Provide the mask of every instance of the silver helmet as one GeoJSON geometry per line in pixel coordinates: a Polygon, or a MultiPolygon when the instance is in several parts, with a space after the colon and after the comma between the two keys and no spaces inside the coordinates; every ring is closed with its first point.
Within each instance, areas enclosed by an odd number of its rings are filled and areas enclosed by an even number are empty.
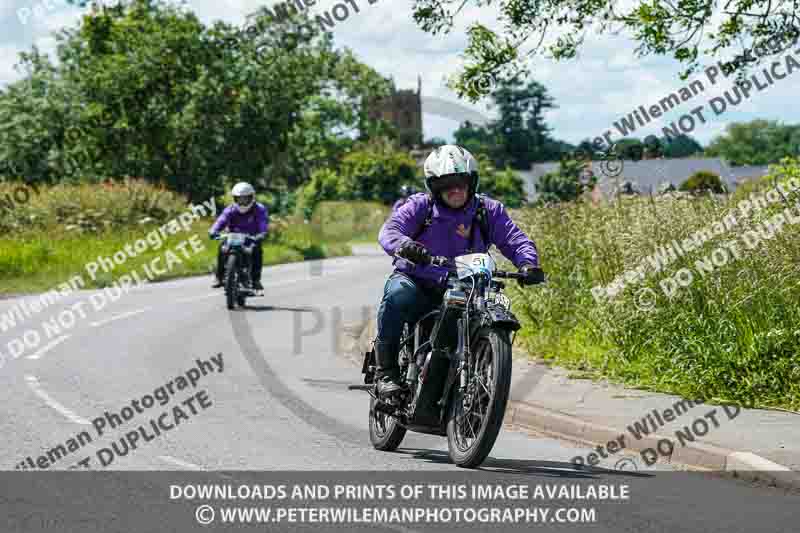
{"type": "Polygon", "coordinates": [[[232,193],[233,199],[240,213],[247,213],[252,208],[255,203],[255,189],[248,183],[244,182],[240,182],[233,186],[232,193]]]}
{"type": "Polygon", "coordinates": [[[435,149],[427,158],[424,164],[425,184],[429,193],[435,198],[450,185],[453,179],[466,178],[468,179],[470,197],[478,192],[479,180],[478,165],[477,161],[469,151],[457,145],[444,145],[435,149]]]}

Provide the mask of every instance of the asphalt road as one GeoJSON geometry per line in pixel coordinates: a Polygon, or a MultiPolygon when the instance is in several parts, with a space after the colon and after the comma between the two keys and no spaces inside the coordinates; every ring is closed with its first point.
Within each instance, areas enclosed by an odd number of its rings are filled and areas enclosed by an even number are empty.
{"type": "MultiPolygon", "coordinates": [[[[267,296],[250,300],[246,310],[227,311],[222,292],[210,289],[210,276],[149,285],[135,290],[97,312],[91,309],[70,328],[5,363],[0,372],[0,426],[4,437],[0,457],[4,470],[12,470],[29,456],[33,462],[60,444],[74,446],[47,466],[48,471],[68,469],[83,460],[92,470],[181,471],[372,471],[376,480],[382,471],[473,475],[503,482],[520,479],[529,484],[570,481],[631,484],[631,501],[599,518],[591,531],[796,531],[798,499],[779,490],[713,476],[672,472],[663,467],[646,473],[613,470],[619,457],[599,465],[609,470],[578,471],[568,461],[572,457],[589,453],[587,448],[505,427],[481,472],[466,472],[449,464],[444,438],[408,433],[398,453],[380,453],[370,447],[367,429],[367,394],[346,391],[347,384],[360,382],[360,373],[339,354],[337,334],[343,324],[356,321],[375,308],[391,263],[373,247],[359,247],[355,257],[266,268],[263,277],[267,296]],[[165,411],[171,428],[147,441],[139,440],[135,449],[117,451],[108,466],[101,465],[97,450],[110,446],[141,425],[156,431],[145,422],[165,411]],[[173,389],[165,406],[155,404],[114,429],[109,421],[133,400],[141,400],[169,382],[173,389]],[[199,393],[191,406],[183,403],[181,420],[171,408],[190,395],[199,393]],[[178,376],[195,377],[196,387],[181,388],[178,376]],[[96,418],[107,420],[102,435],[98,435],[96,418]],[[80,432],[92,436],[92,442],[79,441],[80,432]],[[196,359],[208,361],[201,375],[196,359]],[[213,356],[223,363],[221,371],[211,360],[213,356]]],[[[0,351],[12,339],[78,301],[86,300],[88,292],[73,295],[0,336],[0,351]]],[[[14,509],[14,490],[7,485],[1,492],[6,512],[14,509]]],[[[0,300],[0,314],[16,302],[0,300]]]]}

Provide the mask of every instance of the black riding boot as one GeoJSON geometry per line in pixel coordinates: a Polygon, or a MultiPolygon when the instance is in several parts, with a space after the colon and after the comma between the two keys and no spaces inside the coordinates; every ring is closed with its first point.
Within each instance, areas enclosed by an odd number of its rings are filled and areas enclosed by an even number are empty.
{"type": "Polygon", "coordinates": [[[374,346],[376,365],[377,394],[381,398],[387,398],[398,394],[404,390],[404,386],[400,378],[400,369],[398,363],[398,350],[391,347],[390,343],[382,342],[375,342],[374,346]]]}
{"type": "Polygon", "coordinates": [[[223,287],[224,283],[224,261],[225,257],[222,251],[221,244],[218,252],[217,261],[217,265],[215,273],[215,282],[212,286],[212,288],[218,288],[223,287]]]}

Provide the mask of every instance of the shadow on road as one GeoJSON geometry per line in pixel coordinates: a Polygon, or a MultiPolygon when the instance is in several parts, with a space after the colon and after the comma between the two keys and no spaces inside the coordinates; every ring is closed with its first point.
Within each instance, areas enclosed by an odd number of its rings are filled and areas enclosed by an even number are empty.
{"type": "Polygon", "coordinates": [[[280,307],[265,305],[267,306],[250,305],[246,305],[241,309],[243,310],[260,312],[271,311],[279,311],[302,312],[314,312],[314,308],[310,307],[280,307]]]}
{"type": "MultiPolygon", "coordinates": [[[[580,466],[567,462],[529,460],[507,459],[499,459],[490,457],[476,470],[486,472],[518,475],[522,474],[561,478],[579,478],[588,479],[595,478],[599,475],[620,475],[632,477],[653,477],[653,474],[643,473],[633,471],[615,470],[589,466],[580,466]]],[[[440,450],[401,448],[396,453],[412,455],[414,459],[420,459],[441,464],[451,463],[448,453],[440,450]]]]}

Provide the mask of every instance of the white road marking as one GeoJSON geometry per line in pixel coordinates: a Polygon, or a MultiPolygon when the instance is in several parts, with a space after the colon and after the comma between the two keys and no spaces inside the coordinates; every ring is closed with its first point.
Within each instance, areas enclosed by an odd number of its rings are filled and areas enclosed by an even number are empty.
{"type": "Polygon", "coordinates": [[[113,316],[107,319],[95,322],[91,322],[89,326],[96,327],[106,324],[110,322],[126,318],[139,314],[144,313],[152,308],[149,307],[142,309],[128,312],[113,316]]]}
{"type": "Polygon", "coordinates": [[[201,466],[195,465],[191,463],[185,462],[170,456],[162,455],[164,456],[158,456],[158,458],[166,462],[185,468],[199,470],[204,470],[201,466]]]}
{"type": "Polygon", "coordinates": [[[90,421],[79,416],[50,397],[41,387],[36,377],[34,376],[26,375],[25,379],[30,389],[38,396],[44,400],[46,404],[63,415],[71,421],[78,424],[85,425],[90,425],[90,421]]]}
{"type": "Polygon", "coordinates": [[[31,360],[37,360],[45,353],[64,341],[71,337],[68,333],[67,335],[63,335],[56,338],[52,341],[43,347],[35,353],[26,357],[31,360]]]}

